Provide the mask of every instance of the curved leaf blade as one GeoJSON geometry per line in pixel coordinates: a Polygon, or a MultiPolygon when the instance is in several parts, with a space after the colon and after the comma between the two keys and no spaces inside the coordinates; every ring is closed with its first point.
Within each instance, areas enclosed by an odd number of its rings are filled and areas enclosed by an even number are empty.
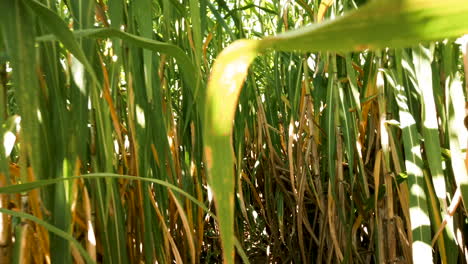
{"type": "MultiPolygon", "coordinates": [[[[224,50],[218,57],[210,77],[207,96],[204,131],[206,141],[205,152],[208,168],[208,175],[210,184],[213,190],[220,225],[224,262],[233,263],[234,259],[232,242],[234,235],[233,225],[234,207],[234,182],[232,148],[231,142],[233,120],[237,102],[249,65],[258,53],[268,49],[279,51],[299,51],[303,52],[326,51],[344,52],[348,51],[389,47],[406,47],[424,42],[459,36],[468,32],[468,5],[462,0],[439,1],[435,0],[383,0],[373,2],[357,10],[331,21],[327,21],[317,25],[313,25],[260,40],[238,40],[224,50]],[[449,15],[451,20],[446,20],[449,15]]],[[[421,236],[423,243],[421,248],[426,249],[427,244],[426,233],[421,236]]]]}
{"type": "Polygon", "coordinates": [[[446,1],[430,0],[385,0],[383,1],[373,1],[369,4],[334,20],[312,25],[275,36],[266,38],[262,42],[262,47],[285,51],[302,51],[306,52],[319,51],[347,51],[368,49],[376,49],[388,47],[406,47],[423,42],[433,41],[445,38],[456,37],[468,33],[468,22],[466,18],[468,14],[468,4],[462,0],[450,0],[446,1]]]}
{"type": "Polygon", "coordinates": [[[9,210],[4,208],[0,208],[0,212],[6,214],[13,216],[27,219],[36,223],[44,227],[49,231],[62,238],[68,241],[73,245],[74,245],[84,258],[85,259],[87,263],[92,264],[90,263],[95,263],[91,258],[87,252],[77,240],[70,234],[61,230],[50,224],[32,215],[26,213],[9,210]]]}

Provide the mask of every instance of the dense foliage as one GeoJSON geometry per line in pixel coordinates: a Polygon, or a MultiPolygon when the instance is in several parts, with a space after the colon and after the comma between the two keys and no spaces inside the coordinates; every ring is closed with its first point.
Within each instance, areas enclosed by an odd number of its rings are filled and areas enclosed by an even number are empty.
{"type": "Polygon", "coordinates": [[[463,124],[467,92],[468,46],[461,36],[468,32],[468,5],[462,0],[376,0],[372,1],[336,0],[215,0],[81,0],[7,0],[0,3],[0,263],[183,263],[212,263],[240,261],[255,263],[352,263],[415,262],[468,263],[468,222],[467,218],[468,182],[465,161],[468,133],[463,124]]]}

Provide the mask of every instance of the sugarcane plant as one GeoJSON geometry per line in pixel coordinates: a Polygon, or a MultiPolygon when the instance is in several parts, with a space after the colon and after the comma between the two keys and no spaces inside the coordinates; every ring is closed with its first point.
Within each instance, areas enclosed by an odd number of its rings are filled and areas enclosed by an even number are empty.
{"type": "Polygon", "coordinates": [[[331,262],[362,263],[381,262],[467,263],[467,221],[468,184],[466,151],[468,135],[464,122],[466,105],[468,66],[468,4],[463,0],[297,0],[293,1],[233,0],[157,0],[103,0],[71,1],[13,0],[0,2],[0,146],[0,259],[1,263],[172,263],[236,263],[331,262]]]}

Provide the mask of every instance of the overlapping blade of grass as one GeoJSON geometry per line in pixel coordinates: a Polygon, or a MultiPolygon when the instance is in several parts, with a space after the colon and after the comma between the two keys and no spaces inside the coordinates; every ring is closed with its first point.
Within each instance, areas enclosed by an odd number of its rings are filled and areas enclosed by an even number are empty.
{"type": "MultiPolygon", "coordinates": [[[[152,8],[152,4],[150,0],[141,1],[135,2],[135,9],[133,10],[135,13],[135,19],[137,22],[140,36],[151,39],[153,33],[152,16],[152,12],[148,12],[148,8],[152,8]]],[[[143,66],[147,98],[149,102],[153,102],[153,90],[152,79],[153,74],[152,69],[153,64],[152,57],[153,56],[152,52],[148,50],[143,50],[143,66]]]]}
{"type": "Polygon", "coordinates": [[[442,47],[442,52],[444,60],[441,62],[442,68],[446,75],[444,86],[446,95],[444,104],[446,116],[446,129],[447,139],[450,151],[451,163],[453,171],[454,179],[458,188],[460,189],[466,214],[466,206],[468,202],[468,178],[466,168],[463,163],[463,156],[461,151],[467,142],[467,134],[460,122],[463,122],[463,111],[460,109],[466,109],[467,105],[463,103],[464,99],[467,95],[464,94],[460,73],[457,69],[457,59],[459,50],[459,46],[455,45],[452,43],[448,43],[442,47]]]}
{"type": "Polygon", "coordinates": [[[455,182],[461,193],[463,204],[466,206],[468,202],[468,177],[466,168],[463,160],[464,158],[462,151],[463,142],[467,142],[466,133],[460,132],[459,130],[464,128],[459,125],[464,120],[463,112],[457,109],[463,109],[464,105],[463,87],[460,74],[457,72],[452,72],[446,80],[446,91],[449,96],[447,96],[447,101],[450,102],[446,104],[447,109],[448,133],[450,145],[451,162],[453,170],[455,182]]]}
{"type": "MultiPolygon", "coordinates": [[[[150,39],[146,38],[122,31],[111,28],[97,28],[95,29],[91,29],[77,30],[73,32],[74,37],[69,35],[70,38],[78,37],[107,38],[119,38],[129,44],[139,47],[151,50],[155,52],[159,52],[167,54],[173,57],[177,60],[181,67],[183,76],[186,78],[187,83],[196,84],[195,73],[195,67],[189,58],[181,48],[175,45],[150,39]]],[[[37,38],[40,41],[49,41],[59,39],[57,36],[42,36],[37,38]]]]}
{"type": "MultiPolygon", "coordinates": [[[[329,184],[331,187],[332,197],[335,202],[339,203],[336,193],[336,181],[337,183],[336,174],[336,137],[330,137],[330,135],[336,135],[338,131],[337,132],[338,114],[339,112],[337,111],[338,93],[336,85],[336,56],[332,55],[330,58],[330,68],[328,82],[326,89],[327,91],[326,100],[327,106],[325,116],[326,120],[325,123],[325,127],[326,135],[329,135],[326,140],[327,169],[329,180],[329,184]]],[[[327,217],[332,217],[335,213],[329,212],[330,216],[327,217]]],[[[340,217],[344,217],[341,214],[340,217]]]]}
{"type": "Polygon", "coordinates": [[[12,194],[22,192],[27,192],[39,188],[59,183],[65,181],[70,181],[76,179],[97,179],[101,178],[116,179],[123,179],[135,181],[142,181],[149,182],[163,186],[170,189],[175,192],[183,196],[193,202],[208,214],[214,216],[212,212],[201,202],[197,200],[197,199],[180,188],[164,180],[154,179],[136,176],[115,174],[111,173],[93,173],[91,174],[85,174],[78,176],[74,176],[67,178],[59,178],[43,180],[37,180],[33,182],[29,182],[18,184],[8,186],[0,187],[0,193],[5,194],[12,194]]]}
{"type": "Polygon", "coordinates": [[[73,36],[72,32],[68,29],[67,24],[55,13],[50,9],[41,3],[34,0],[25,0],[24,2],[30,7],[41,22],[50,32],[56,36],[70,52],[72,52],[76,58],[80,61],[91,76],[92,79],[97,82],[97,77],[95,72],[92,66],[79,44],[73,36]]]}
{"type": "MultiPolygon", "coordinates": [[[[13,76],[16,98],[19,108],[19,113],[21,116],[21,128],[20,132],[21,142],[19,162],[21,165],[21,177],[12,177],[8,172],[8,158],[2,154],[1,160],[3,169],[0,173],[3,176],[1,180],[3,186],[6,182],[11,183],[14,179],[20,181],[30,181],[35,175],[41,178],[47,177],[46,170],[47,155],[45,155],[48,151],[42,148],[42,138],[47,135],[42,134],[43,128],[47,127],[45,118],[46,117],[39,99],[43,98],[39,88],[39,83],[36,77],[38,64],[34,38],[36,37],[35,16],[22,1],[10,1],[0,3],[0,8],[6,12],[1,14],[1,22],[2,40],[6,45],[6,51],[10,56],[11,64],[14,69],[13,76]],[[30,169],[26,168],[30,163],[30,169]]],[[[35,256],[38,261],[43,261],[48,254],[48,237],[45,230],[32,224],[28,230],[37,229],[40,241],[39,245],[46,249],[35,256]]],[[[43,218],[40,206],[40,196],[37,192],[29,197],[31,210],[37,213],[39,218],[43,218]]],[[[14,248],[21,248],[27,240],[27,239],[18,239],[15,243],[14,248]]],[[[3,206],[11,198],[4,195],[2,200],[3,206]]],[[[3,149],[5,139],[2,133],[1,143],[3,149]]],[[[2,132],[7,129],[2,122],[2,132]]],[[[2,225],[3,229],[11,226],[6,225],[2,225]]],[[[4,240],[5,243],[10,244],[9,240],[4,240]]],[[[2,234],[10,230],[4,229],[2,234]]],[[[67,248],[67,243],[63,243],[67,248]]]]}
{"type": "Polygon", "coordinates": [[[214,66],[208,88],[206,102],[208,107],[206,111],[204,129],[205,148],[204,150],[207,168],[209,175],[208,181],[213,192],[218,216],[222,243],[224,248],[223,253],[223,258],[225,262],[232,263],[234,259],[234,234],[233,230],[234,224],[234,189],[235,183],[233,166],[234,158],[231,142],[232,128],[232,121],[234,118],[237,100],[240,92],[239,88],[242,84],[247,73],[248,67],[257,54],[255,41],[240,41],[226,49],[220,54],[218,59],[219,63],[214,66]]]}
{"type": "Polygon", "coordinates": [[[3,208],[0,208],[0,212],[11,215],[13,216],[30,220],[44,227],[51,232],[59,236],[65,240],[69,242],[75,247],[76,247],[85,259],[87,264],[91,264],[96,262],[91,259],[91,258],[84,248],[82,246],[73,236],[68,233],[63,231],[48,223],[32,215],[21,212],[17,212],[3,208]]]}
{"type": "MultiPolygon", "coordinates": [[[[425,153],[431,174],[432,183],[438,202],[438,207],[434,208],[433,216],[440,219],[440,212],[447,212],[447,205],[446,196],[447,190],[445,182],[446,182],[442,167],[441,144],[437,119],[439,115],[435,105],[435,94],[433,88],[432,68],[431,65],[433,58],[433,48],[421,45],[417,47],[413,48],[413,62],[416,78],[415,82],[417,85],[415,90],[419,94],[422,107],[422,118],[423,124],[422,129],[422,133],[424,140],[425,153]]],[[[443,235],[439,243],[441,258],[446,263],[448,255],[446,249],[454,246],[454,240],[444,242],[443,235]]],[[[427,186],[429,191],[432,187],[427,186]]],[[[444,237],[448,240],[448,235],[444,237]]],[[[437,219],[433,222],[437,223],[437,219]]],[[[439,83],[433,82],[437,85],[439,83]]],[[[437,230],[437,225],[435,225],[437,230]]]]}
{"type": "MultiPolygon", "coordinates": [[[[339,85],[340,106],[341,110],[339,112],[343,136],[343,140],[345,148],[346,158],[343,162],[347,162],[348,166],[348,175],[344,175],[344,181],[348,183],[351,190],[355,188],[356,181],[355,178],[356,173],[361,174],[363,173],[361,169],[358,169],[356,165],[359,163],[358,158],[360,154],[356,149],[357,140],[359,136],[357,132],[357,128],[358,120],[361,120],[360,113],[359,92],[356,78],[354,70],[351,65],[352,61],[350,56],[346,56],[345,60],[346,66],[346,71],[348,78],[349,86],[339,85]]],[[[356,214],[343,210],[347,221],[346,230],[347,237],[352,241],[352,227],[356,219],[356,214]]],[[[352,259],[352,247],[351,245],[346,248],[346,254],[348,258],[352,259]]],[[[355,200],[349,201],[349,206],[355,207],[355,200]]]]}
{"type": "MultiPolygon", "coordinates": [[[[367,51],[332,56],[325,51],[311,54],[275,53],[257,59],[240,97],[224,97],[222,103],[230,102],[239,107],[234,119],[235,127],[231,137],[236,155],[235,161],[236,191],[233,202],[243,213],[234,215],[234,230],[241,238],[246,255],[234,238],[234,245],[244,262],[248,256],[254,262],[326,261],[369,262],[374,257],[395,257],[386,247],[396,235],[400,240],[394,249],[407,260],[411,259],[411,232],[408,203],[407,179],[404,172],[403,137],[394,120],[378,120],[376,103],[378,98],[380,116],[398,120],[398,106],[387,84],[379,84],[386,92],[377,98],[375,77],[378,69],[394,67],[393,50],[387,49],[375,53],[367,51]],[[388,145],[393,163],[381,162],[382,145],[388,145]],[[334,144],[335,160],[328,160],[328,143],[334,144]],[[385,164],[386,170],[376,168],[375,179],[369,176],[375,164],[385,164]],[[327,116],[336,118],[327,133],[327,116]],[[327,92],[334,94],[335,99],[327,101],[327,92]],[[400,200],[391,198],[394,187],[400,200]],[[399,233],[392,235],[391,226],[399,233]],[[333,230],[334,242],[329,235],[333,230]]],[[[203,136],[199,111],[204,112],[204,77],[199,74],[210,70],[214,58],[228,43],[239,37],[255,38],[296,27],[315,19],[320,8],[320,17],[329,18],[342,11],[355,8],[355,1],[289,1],[284,5],[278,0],[253,4],[243,0],[183,1],[170,0],[134,2],[115,0],[90,2],[51,1],[49,6],[72,32],[96,76],[95,82],[72,50],[54,35],[48,35],[48,28],[39,24],[37,53],[40,88],[44,93],[39,101],[44,124],[40,129],[47,134],[44,144],[45,170],[66,167],[68,176],[104,170],[165,181],[179,187],[203,204],[206,195],[205,166],[202,143],[208,141],[203,136]],[[144,69],[152,68],[151,86],[144,69]],[[88,111],[88,99],[93,98],[88,111]],[[51,144],[65,141],[69,144],[51,144]]],[[[75,178],[43,189],[44,209],[54,208],[46,199],[57,186],[72,186],[71,201],[77,202],[72,214],[73,235],[82,243],[90,243],[82,235],[96,227],[97,258],[108,262],[126,261],[121,247],[126,247],[130,262],[159,262],[220,261],[219,230],[213,219],[182,194],[171,200],[167,188],[147,181],[133,181],[129,178],[75,178]],[[90,190],[91,207],[96,213],[90,229],[83,224],[84,192],[90,190]]],[[[26,247],[18,247],[19,257],[42,258],[37,249],[28,251],[30,237],[41,234],[36,224],[26,219],[26,224],[15,239],[26,242],[26,247]]],[[[407,73],[413,80],[409,84],[408,107],[420,128],[423,124],[414,77],[407,73]]],[[[447,160],[451,161],[443,104],[437,108],[442,149],[447,160]]],[[[332,24],[342,20],[350,22],[348,28],[363,28],[349,15],[332,22],[308,27],[306,35],[319,29],[337,29],[332,24]]],[[[445,79],[445,71],[433,69],[434,94],[439,103],[444,93],[437,84],[445,79]]],[[[38,216],[37,209],[37,189],[27,195],[34,215],[38,216]]],[[[384,2],[385,7],[404,6],[419,10],[409,1],[384,2]]],[[[327,33],[342,42],[356,41],[350,34],[338,35],[339,31],[327,33]]],[[[16,108],[11,96],[12,85],[6,83],[8,110],[16,108]]],[[[17,162],[20,138],[7,162],[17,162]]],[[[453,67],[460,63],[455,50],[449,55],[453,67]]],[[[451,166],[447,162],[446,180],[452,182],[451,166]]],[[[456,225],[462,215],[458,214],[448,226],[456,225]]],[[[385,34],[374,30],[371,35],[386,38],[385,34]]],[[[77,251],[72,246],[72,257],[79,261],[77,251]]],[[[428,1],[434,5],[420,7],[424,9],[444,4],[428,1]]],[[[374,19],[361,14],[360,22],[374,19]]],[[[441,210],[430,196],[434,211],[441,210]]],[[[293,43],[303,51],[303,42],[293,43]]],[[[435,248],[435,257],[444,250],[435,248]]],[[[61,217],[51,210],[52,218],[61,217]]],[[[454,194],[449,183],[447,193],[454,194]]],[[[38,174],[55,177],[56,173],[38,174]]],[[[387,9],[394,16],[397,9],[387,9]]],[[[2,194],[15,199],[20,196],[2,194]]],[[[433,67],[442,61],[436,58],[433,67]]],[[[54,254],[69,254],[63,250],[54,254]]],[[[348,50],[363,48],[350,46],[348,50]]],[[[377,14],[388,14],[381,10],[377,14]]]]}
{"type": "Polygon", "coordinates": [[[371,2],[357,10],[336,19],[319,24],[312,25],[275,36],[265,38],[261,47],[287,51],[300,51],[323,50],[344,51],[382,48],[387,47],[405,47],[425,41],[437,40],[442,38],[459,36],[467,33],[468,23],[465,18],[468,11],[468,7],[463,0],[451,0],[442,2],[435,0],[386,0],[377,2],[371,2]],[[397,25],[406,25],[404,30],[397,25]],[[450,22],[445,19],[451,17],[450,22]]]}
{"type": "MultiPolygon", "coordinates": [[[[5,42],[7,51],[11,58],[11,64],[16,69],[13,73],[13,77],[16,84],[17,100],[21,110],[22,121],[21,122],[23,142],[22,155],[23,164],[26,164],[27,159],[30,159],[34,170],[41,171],[42,164],[40,152],[40,124],[37,116],[39,109],[39,90],[37,80],[35,76],[36,58],[34,39],[36,32],[34,28],[34,16],[21,1],[2,2],[1,8],[6,11],[2,15],[2,37],[5,42]]],[[[26,180],[26,170],[21,170],[22,180],[26,180]]]]}
{"type": "Polygon", "coordinates": [[[436,192],[442,210],[446,210],[447,206],[445,196],[446,194],[445,181],[442,169],[441,148],[440,149],[439,130],[437,122],[437,115],[435,104],[433,89],[431,64],[432,60],[432,49],[422,45],[421,45],[413,49],[413,63],[415,70],[417,87],[414,88],[420,95],[420,102],[423,106],[422,117],[423,124],[422,131],[428,164],[431,171],[436,192]]]}
{"type": "MultiPolygon", "coordinates": [[[[154,59],[149,60],[148,54],[148,50],[143,50],[135,47],[131,47],[128,54],[128,63],[126,71],[130,76],[128,78],[128,92],[130,100],[128,102],[128,119],[130,132],[133,137],[132,141],[134,150],[135,170],[135,175],[139,176],[150,177],[152,170],[149,160],[153,160],[150,155],[150,149],[143,147],[151,142],[151,136],[150,132],[154,127],[159,126],[162,122],[155,123],[151,122],[150,108],[152,104],[160,100],[160,96],[155,96],[153,100],[149,100],[149,92],[154,95],[158,91],[154,88],[158,86],[158,79],[148,83],[148,76],[151,72],[146,72],[146,70],[153,67],[155,56],[150,56],[154,59]]],[[[155,253],[161,258],[163,258],[161,252],[156,252],[150,246],[162,239],[158,238],[157,233],[157,227],[155,228],[151,225],[154,215],[151,209],[150,200],[149,185],[145,182],[134,185],[140,192],[136,198],[137,207],[145,208],[141,212],[137,212],[138,215],[134,221],[138,222],[138,229],[141,235],[140,241],[143,245],[143,255],[146,262],[151,261],[155,253]]],[[[129,31],[135,34],[146,35],[146,37],[152,37],[152,32],[145,32],[145,23],[150,23],[151,21],[143,21],[138,17],[143,11],[139,9],[150,7],[152,5],[139,6],[137,4],[135,9],[131,9],[129,15],[136,23],[129,23],[129,31]]],[[[162,161],[166,163],[166,155],[161,157],[162,161]]],[[[163,147],[167,144],[165,140],[162,140],[163,147]]],[[[163,204],[162,207],[164,212],[166,208],[163,204]]],[[[156,152],[161,152],[159,147],[156,152]]],[[[163,129],[162,133],[165,134],[165,129],[163,129]]]]}
{"type": "MultiPolygon", "coordinates": [[[[108,171],[112,169],[111,146],[112,148],[111,138],[105,135],[110,134],[109,126],[109,122],[106,118],[109,113],[105,105],[99,103],[99,92],[102,86],[102,82],[98,78],[96,71],[86,55],[63,20],[55,13],[39,2],[33,1],[25,1],[34,12],[43,25],[59,39],[64,45],[82,64],[76,65],[84,68],[91,78],[90,85],[91,99],[92,103],[96,110],[96,114],[95,119],[98,142],[99,156],[100,163],[96,165],[102,170],[108,171]]],[[[122,224],[123,219],[122,217],[120,201],[116,198],[121,196],[116,193],[116,186],[111,182],[107,182],[105,188],[99,181],[95,188],[97,196],[100,196],[99,210],[100,216],[98,220],[107,232],[105,232],[105,241],[104,245],[108,247],[109,257],[117,262],[125,261],[126,257],[126,248],[124,244],[122,224]],[[111,207],[116,213],[112,214],[110,222],[108,221],[109,213],[108,203],[112,203],[111,207]],[[110,241],[116,241],[116,250],[110,251],[110,241]],[[107,187],[107,191],[103,190],[107,187]]],[[[80,7],[72,6],[72,12],[76,11],[79,23],[84,26],[90,25],[86,22],[90,18],[89,10],[93,10],[93,6],[85,5],[80,7]]],[[[64,177],[71,175],[74,170],[72,165],[76,161],[65,158],[61,167],[63,172],[64,177]]],[[[74,80],[82,93],[86,94],[86,79],[83,77],[74,80]]],[[[55,251],[59,253],[58,257],[63,261],[68,262],[70,258],[69,250],[65,249],[63,250],[55,251]]],[[[57,224],[65,229],[69,229],[68,224],[71,221],[66,217],[59,217],[57,224]]],[[[54,207],[56,212],[68,212],[64,207],[57,207],[60,203],[56,202],[54,207]]],[[[69,197],[71,195],[66,190],[62,190],[56,193],[69,197]]],[[[88,45],[87,50],[89,54],[94,54],[92,45],[88,45]]],[[[86,123],[87,119],[82,120],[86,123]]],[[[57,201],[63,201],[62,198],[57,201]]]]}
{"type": "MultiPolygon", "coordinates": [[[[109,87],[107,71],[101,66],[102,62],[102,56],[98,50],[99,43],[93,40],[82,39],[78,40],[81,48],[92,65],[93,69],[97,76],[98,80],[95,80],[87,75],[83,76],[83,83],[89,85],[90,89],[90,97],[92,108],[90,118],[95,125],[96,137],[95,152],[90,154],[93,166],[96,171],[110,171],[114,168],[113,153],[112,147],[113,143],[111,124],[109,117],[113,112],[113,105],[111,100],[107,97],[109,87]],[[101,92],[103,92],[107,102],[107,104],[101,102],[101,92]]],[[[111,262],[118,263],[128,263],[129,258],[126,243],[125,228],[124,224],[125,220],[120,191],[116,182],[108,180],[103,181],[97,180],[90,188],[93,197],[97,197],[98,203],[96,207],[96,212],[101,216],[97,218],[97,227],[101,228],[105,231],[102,237],[104,242],[103,245],[107,253],[103,257],[111,262]]],[[[78,30],[92,27],[95,22],[94,16],[96,11],[103,8],[102,3],[88,2],[79,3],[73,2],[69,5],[70,11],[74,18],[74,28],[78,30]]],[[[107,26],[107,21],[104,14],[96,13],[97,20],[102,22],[107,26]]],[[[82,125],[87,126],[88,118],[82,117],[82,125]]],[[[114,113],[113,119],[115,125],[117,122],[114,113]]],[[[118,124],[114,128],[118,131],[118,124]]]]}
{"type": "Polygon", "coordinates": [[[202,53],[202,36],[203,38],[202,31],[201,17],[200,8],[200,1],[192,0],[190,0],[190,11],[192,26],[191,24],[193,37],[194,47],[194,51],[196,64],[199,66],[201,65],[202,53]]]}
{"type": "MultiPolygon", "coordinates": [[[[408,187],[410,192],[409,205],[413,243],[412,245],[413,261],[420,261],[423,257],[425,262],[432,262],[432,251],[430,243],[430,222],[424,181],[422,168],[423,164],[420,147],[420,141],[421,137],[418,132],[414,118],[408,107],[407,91],[402,86],[402,73],[401,68],[395,72],[387,73],[387,79],[393,88],[396,100],[399,107],[400,126],[402,131],[405,155],[405,164],[408,175],[408,187]]],[[[398,52],[402,52],[397,50],[397,60],[401,58],[398,52]]]]}
{"type": "MultiPolygon", "coordinates": [[[[220,222],[220,227],[224,250],[223,256],[226,263],[233,263],[232,240],[234,234],[232,224],[233,210],[232,189],[234,185],[231,146],[232,123],[237,105],[237,100],[250,63],[258,52],[270,49],[281,51],[342,51],[361,50],[367,48],[404,47],[421,42],[462,35],[468,31],[468,22],[464,19],[468,11],[468,6],[459,0],[442,2],[438,1],[401,0],[395,1],[388,0],[371,3],[355,11],[334,20],[255,41],[241,40],[228,47],[218,58],[214,66],[208,86],[207,107],[205,117],[204,132],[207,140],[205,148],[210,184],[213,189],[220,222]],[[447,15],[451,17],[450,23],[446,22],[447,15]]],[[[412,207],[417,207],[427,215],[427,206],[419,195],[425,194],[417,177],[422,177],[421,169],[412,172],[411,187],[415,185],[423,191],[412,198],[412,207]]],[[[413,246],[429,252],[426,256],[431,256],[427,229],[413,230],[416,235],[413,239],[423,241],[420,247],[417,241],[413,246]]],[[[418,142],[409,140],[405,145],[409,147],[407,155],[414,157],[411,162],[417,162],[419,169],[422,165],[420,157],[410,149],[418,142]]],[[[415,140],[415,127],[408,137],[415,140]]]]}
{"type": "MultiPolygon", "coordinates": [[[[151,40],[149,35],[145,38],[113,29],[94,29],[89,30],[75,30],[75,34],[78,36],[89,36],[97,38],[120,37],[127,43],[133,44],[145,48],[145,50],[149,50],[167,53],[175,57],[182,69],[182,73],[184,76],[184,83],[188,85],[195,84],[198,88],[200,85],[195,73],[194,68],[190,60],[179,47],[151,40]]],[[[138,73],[135,76],[133,80],[136,84],[141,85],[143,84],[146,88],[146,93],[142,94],[140,89],[136,91],[137,99],[136,105],[139,112],[136,114],[141,114],[143,109],[147,112],[155,113],[149,110],[154,107],[144,102],[149,100],[145,97],[149,94],[157,87],[156,82],[148,82],[148,78],[143,78],[147,81],[143,83],[139,81],[141,71],[137,70],[138,73]]],[[[133,133],[137,132],[136,137],[139,142],[138,146],[144,146],[149,139],[147,132],[153,130],[164,132],[156,137],[166,139],[164,129],[160,129],[163,124],[162,113],[158,113],[159,117],[155,118],[158,122],[157,123],[160,128],[154,129],[152,127],[153,122],[149,122],[150,118],[146,115],[145,121],[149,126],[142,129],[133,130],[133,133]]],[[[114,188],[109,185],[110,191],[98,191],[98,197],[104,195],[103,199],[98,200],[102,202],[101,204],[113,201],[114,199],[110,197],[115,195],[112,190],[114,188]]],[[[137,159],[140,165],[148,164],[148,159],[143,157],[148,157],[148,149],[138,148],[144,151],[137,155],[143,158],[137,159]]],[[[136,67],[131,67],[127,68],[131,73],[132,69],[138,69],[140,62],[137,52],[131,56],[133,65],[139,65],[136,67]]],[[[152,221],[148,214],[144,214],[146,215],[144,222],[146,225],[145,229],[149,230],[153,228],[149,225],[152,221]]],[[[145,232],[145,245],[150,245],[152,240],[150,237],[153,232],[145,232]]],[[[41,40],[52,40],[57,39],[61,40],[61,38],[56,36],[46,36],[38,39],[41,40]]],[[[151,261],[152,257],[148,250],[151,246],[144,246],[148,262],[151,261]]],[[[167,153],[168,148],[161,148],[162,144],[156,144],[160,153],[167,153]]],[[[153,60],[145,59],[142,65],[146,65],[153,64],[153,60]]],[[[139,171],[143,172],[147,172],[149,168],[146,166],[140,167],[139,171]]],[[[160,102],[156,102],[155,106],[158,111],[162,110],[160,102]]],[[[135,113],[135,104],[130,104],[131,109],[130,113],[135,113]]],[[[97,220],[106,218],[106,213],[105,213],[97,220]]],[[[115,235],[119,235],[124,232],[111,232],[115,235]]],[[[158,93],[159,96],[154,101],[159,101],[162,95],[158,93]]],[[[136,120],[136,115],[129,119],[131,120],[136,120]]],[[[147,198],[145,198],[145,204],[149,205],[147,198]]],[[[192,111],[193,103],[188,109],[192,111]]],[[[102,188],[99,182],[98,190],[102,188]]],[[[102,120],[98,115],[97,121],[102,120]]],[[[138,27],[140,27],[142,23],[140,20],[138,27]]],[[[146,192],[144,192],[142,196],[146,197],[146,192]]],[[[107,157],[101,160],[109,160],[107,157]]],[[[118,255],[115,259],[121,259],[118,255]]],[[[192,96],[190,95],[184,98],[189,98],[192,96]]],[[[108,242],[103,244],[111,243],[109,239],[108,242]]],[[[165,171],[162,167],[160,171],[165,171]]],[[[104,220],[101,224],[106,224],[104,220]]],[[[120,251],[111,251],[115,253],[120,251]]],[[[149,206],[145,206],[148,210],[149,206]]],[[[117,240],[122,242],[122,239],[117,240]]],[[[187,125],[189,120],[187,119],[187,125]]],[[[97,129],[101,131],[103,129],[97,129]]],[[[103,205],[101,208],[105,208],[103,205]]]]}
{"type": "MultiPolygon", "coordinates": [[[[396,259],[396,251],[395,234],[393,226],[391,223],[385,223],[385,218],[394,219],[393,200],[392,194],[393,190],[393,184],[390,175],[390,156],[389,131],[387,125],[388,106],[391,102],[388,98],[383,75],[383,73],[379,71],[376,77],[376,86],[378,93],[377,97],[378,109],[378,123],[380,135],[380,145],[382,157],[381,170],[382,174],[381,180],[379,173],[375,179],[375,190],[379,190],[378,183],[379,183],[386,187],[387,194],[386,199],[386,207],[379,206],[378,202],[378,195],[375,195],[375,207],[378,229],[382,229],[382,232],[378,231],[376,235],[378,236],[377,244],[376,248],[382,248],[379,251],[379,256],[383,262],[386,259],[396,259]]],[[[380,55],[376,66],[380,68],[382,61],[380,55]]]]}
{"type": "MultiPolygon", "coordinates": [[[[9,170],[9,157],[13,149],[13,145],[9,146],[12,140],[16,140],[14,122],[10,122],[15,119],[11,116],[9,121],[7,118],[8,116],[8,100],[5,74],[0,79],[0,165],[0,184],[3,186],[11,184],[11,176],[9,170]]],[[[0,3],[1,8],[5,10],[9,10],[10,14],[4,15],[2,14],[0,30],[0,36],[2,44],[0,46],[1,52],[11,52],[11,59],[12,59],[22,55],[17,53],[19,52],[21,47],[27,47],[28,44],[23,41],[20,43],[14,41],[18,39],[18,29],[11,27],[5,27],[9,23],[20,23],[21,17],[14,17],[13,14],[21,10],[18,3],[14,1],[0,3]],[[14,45],[13,48],[9,46],[14,45]],[[19,49],[17,50],[10,50],[12,49],[19,49]]],[[[11,222],[8,218],[8,215],[2,213],[0,216],[2,221],[0,237],[3,244],[8,245],[7,249],[11,249],[11,245],[8,242],[10,234],[16,232],[11,227],[11,222]]],[[[1,208],[6,207],[9,201],[9,197],[6,195],[0,195],[1,208]]],[[[19,82],[21,83],[21,78],[25,83],[25,79],[24,75],[28,75],[32,73],[20,72],[13,78],[20,78],[19,82]]],[[[15,260],[16,252],[18,251],[13,251],[10,257],[4,257],[3,260],[7,262],[10,261],[15,260]]],[[[6,71],[6,67],[5,58],[4,57],[0,63],[2,64],[1,68],[2,72],[6,71]]],[[[19,242],[14,245],[18,247],[19,242]]]]}

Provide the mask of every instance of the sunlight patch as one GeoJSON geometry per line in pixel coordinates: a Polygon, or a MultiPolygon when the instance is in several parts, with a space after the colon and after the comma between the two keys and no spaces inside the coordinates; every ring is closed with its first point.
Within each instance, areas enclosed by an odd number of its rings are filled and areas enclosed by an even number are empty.
{"type": "Polygon", "coordinates": [[[88,241],[89,241],[91,245],[96,246],[96,241],[94,232],[92,224],[92,222],[88,220],[87,222],[88,228],[87,237],[88,235],[88,241]]]}
{"type": "Polygon", "coordinates": [[[210,186],[208,184],[207,186],[207,191],[208,201],[211,203],[213,199],[213,194],[210,186]]]}
{"type": "Polygon", "coordinates": [[[43,119],[42,121],[42,115],[39,109],[37,109],[37,116],[39,123],[42,123],[43,119]]]}
{"type": "Polygon", "coordinates": [[[411,226],[412,230],[416,230],[414,229],[424,226],[430,226],[430,220],[427,214],[423,212],[421,208],[417,207],[411,207],[410,210],[411,226]]]}
{"type": "Polygon", "coordinates": [[[145,128],[145,115],[143,109],[138,105],[136,105],[136,113],[137,123],[143,128],[145,128]]]}
{"type": "Polygon", "coordinates": [[[8,62],[6,62],[6,71],[7,73],[11,73],[12,72],[12,68],[10,67],[10,63],[8,62]]]}
{"type": "MultiPolygon", "coordinates": [[[[414,175],[414,172],[420,172],[420,168],[414,163],[408,160],[406,162],[405,160],[405,165],[407,169],[407,171],[413,173],[414,175]]],[[[419,177],[421,175],[415,175],[415,177],[419,177]]]]}
{"type": "Polygon", "coordinates": [[[418,263],[432,263],[432,255],[428,254],[427,253],[427,252],[431,252],[432,248],[428,244],[424,243],[421,241],[414,241],[412,246],[413,250],[413,260],[415,260],[416,259],[418,263]]]}
{"type": "Polygon", "coordinates": [[[413,117],[410,113],[406,112],[404,112],[400,111],[400,119],[401,127],[402,129],[410,126],[416,124],[416,123],[413,117]]]}
{"type": "Polygon", "coordinates": [[[71,58],[71,67],[72,71],[73,79],[79,90],[83,95],[86,95],[85,85],[84,76],[84,67],[82,63],[72,55],[71,58]]]}
{"type": "Polygon", "coordinates": [[[425,197],[425,193],[423,188],[420,186],[416,184],[413,184],[412,188],[411,186],[411,194],[415,196],[423,198],[425,197]]]}
{"type": "Polygon", "coordinates": [[[14,146],[15,140],[16,142],[16,138],[15,134],[9,131],[7,131],[4,135],[4,141],[3,143],[5,151],[5,156],[8,157],[9,157],[11,153],[14,146]]]}
{"type": "Polygon", "coordinates": [[[224,72],[221,78],[221,82],[223,83],[223,86],[227,88],[227,94],[225,95],[229,96],[237,91],[236,87],[238,86],[238,82],[242,82],[244,78],[240,79],[236,76],[241,76],[245,75],[247,70],[249,66],[248,59],[239,58],[236,62],[228,64],[226,67],[224,72]]]}

